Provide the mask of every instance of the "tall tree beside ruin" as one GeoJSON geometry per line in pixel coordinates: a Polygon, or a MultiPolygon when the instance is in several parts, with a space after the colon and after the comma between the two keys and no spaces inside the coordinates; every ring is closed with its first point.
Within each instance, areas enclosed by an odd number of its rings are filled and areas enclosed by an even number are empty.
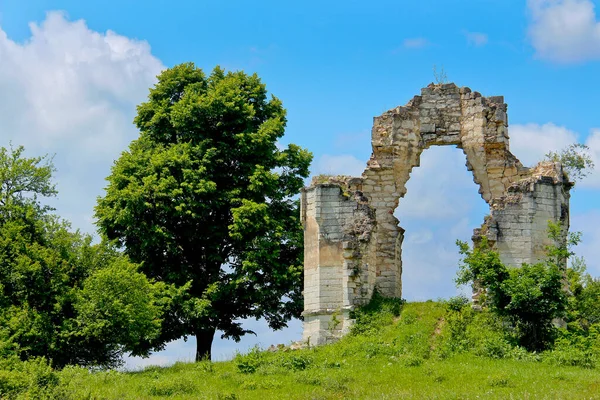
{"type": "Polygon", "coordinates": [[[96,210],[100,230],[110,238],[118,241],[133,260],[143,264],[142,269],[149,277],[185,289],[185,294],[177,296],[165,318],[160,339],[162,343],[188,336],[197,337],[197,360],[210,356],[212,340],[217,329],[236,341],[247,332],[238,321],[243,318],[264,317],[272,329],[283,328],[289,320],[301,312],[302,268],[302,235],[297,202],[294,198],[303,185],[312,156],[309,152],[293,144],[282,150],[277,141],[283,136],[286,120],[281,101],[274,97],[268,98],[265,86],[256,75],[250,76],[242,72],[226,72],[217,66],[208,77],[191,62],[164,71],[158,77],[158,82],[150,91],[148,101],[140,105],[135,122],[141,134],[114,164],[104,198],[99,198],[96,210]]]}

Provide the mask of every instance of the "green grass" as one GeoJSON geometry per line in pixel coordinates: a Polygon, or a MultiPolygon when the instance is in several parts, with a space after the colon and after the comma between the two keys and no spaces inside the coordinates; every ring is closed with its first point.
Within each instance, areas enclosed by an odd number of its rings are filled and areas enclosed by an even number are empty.
{"type": "MultiPolygon", "coordinates": [[[[600,399],[600,372],[596,369],[552,365],[539,357],[524,357],[529,360],[538,359],[543,361],[522,361],[514,357],[496,359],[477,355],[468,349],[449,352],[447,343],[451,343],[447,309],[444,304],[431,302],[405,304],[400,314],[400,302],[381,301],[377,305],[358,314],[355,333],[332,345],[295,351],[261,352],[256,349],[229,362],[178,363],[167,368],[151,367],[139,372],[91,372],[78,368],[67,368],[59,373],[60,385],[68,399],[261,399],[477,399],[600,399]]],[[[483,336],[489,336],[482,324],[483,336]]]]}

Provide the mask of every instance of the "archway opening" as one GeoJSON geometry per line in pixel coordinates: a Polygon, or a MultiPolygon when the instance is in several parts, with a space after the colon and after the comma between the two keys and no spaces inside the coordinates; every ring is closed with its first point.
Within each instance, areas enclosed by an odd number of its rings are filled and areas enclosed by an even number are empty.
{"type": "Polygon", "coordinates": [[[489,207],[478,192],[479,188],[473,179],[473,175],[465,165],[466,159],[462,150],[452,146],[433,146],[424,150],[420,158],[420,166],[413,169],[406,185],[406,195],[401,198],[394,214],[400,221],[399,225],[405,230],[402,246],[402,297],[411,301],[421,301],[429,299],[448,298],[461,293],[469,296],[471,289],[466,287],[456,288],[455,280],[460,256],[455,243],[457,239],[470,242],[473,230],[481,225],[485,215],[489,214],[489,207]]]}

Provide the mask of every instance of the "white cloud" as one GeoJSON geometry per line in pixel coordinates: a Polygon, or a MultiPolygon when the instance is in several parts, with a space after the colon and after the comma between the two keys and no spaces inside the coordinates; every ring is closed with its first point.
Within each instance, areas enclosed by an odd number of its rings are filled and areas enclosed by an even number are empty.
{"type": "MultiPolygon", "coordinates": [[[[571,144],[579,142],[578,134],[564,127],[556,125],[552,123],[548,123],[543,125],[536,124],[512,125],[509,131],[510,136],[511,152],[526,166],[532,166],[543,159],[546,154],[551,151],[559,151],[565,148],[571,144]]],[[[589,147],[589,153],[595,166],[583,180],[576,185],[579,187],[596,188],[600,188],[600,129],[596,128],[591,131],[584,143],[589,147]]]]}
{"type": "Polygon", "coordinates": [[[583,256],[587,263],[588,273],[596,277],[600,277],[600,253],[600,210],[596,209],[585,213],[573,215],[571,219],[571,231],[581,231],[583,235],[581,244],[573,249],[577,256],[583,256]]]}
{"type": "Polygon", "coordinates": [[[335,155],[323,154],[316,163],[313,172],[314,175],[322,174],[333,175],[349,175],[359,177],[366,167],[366,162],[358,159],[352,155],[347,154],[335,155]]]}
{"type": "Polygon", "coordinates": [[[472,208],[487,207],[478,193],[478,186],[474,183],[472,173],[468,171],[465,165],[466,161],[465,155],[459,150],[446,147],[435,146],[423,151],[421,157],[420,166],[413,169],[406,185],[407,192],[404,198],[400,199],[397,213],[401,221],[404,216],[412,218],[420,218],[426,220],[452,219],[467,214],[472,208]],[[464,193],[464,196],[455,196],[456,193],[464,193]],[[469,201],[464,201],[466,196],[469,201]]]}
{"type": "Polygon", "coordinates": [[[62,216],[71,220],[75,227],[91,233],[93,229],[91,218],[96,196],[101,193],[112,162],[137,134],[132,122],[135,112],[135,106],[146,98],[149,88],[155,81],[155,76],[164,68],[160,60],[153,56],[147,43],[125,37],[111,31],[103,33],[90,30],[83,21],[69,21],[63,13],[51,12],[41,24],[30,23],[31,37],[22,43],[13,42],[0,27],[0,119],[1,145],[6,146],[11,139],[14,145],[24,144],[29,155],[56,154],[54,161],[58,170],[56,176],[60,200],[52,202],[62,216]]]}
{"type": "Polygon", "coordinates": [[[541,58],[562,63],[582,62],[587,60],[600,59],[600,23],[597,19],[594,3],[590,0],[528,0],[528,7],[530,11],[531,19],[529,29],[529,36],[537,55],[541,58]]]}
{"type": "Polygon", "coordinates": [[[533,166],[543,159],[545,155],[550,151],[558,151],[573,143],[577,142],[577,134],[567,128],[550,123],[542,125],[531,123],[522,125],[512,125],[509,127],[510,143],[510,151],[526,166],[533,166]]]}
{"type": "Polygon", "coordinates": [[[488,35],[484,33],[477,32],[473,32],[465,31],[464,33],[467,39],[468,44],[478,47],[483,46],[488,43],[488,35]]]}
{"type": "Polygon", "coordinates": [[[470,241],[474,229],[480,226],[489,210],[488,206],[478,193],[478,187],[473,181],[472,173],[468,171],[465,165],[465,156],[460,149],[436,146],[425,150],[421,156],[421,166],[414,169],[407,184],[407,194],[400,201],[395,213],[405,231],[405,239],[402,246],[403,274],[403,297],[411,301],[442,298],[447,298],[465,291],[456,287],[454,281],[458,267],[459,255],[455,240],[470,241]]]}
{"type": "MultiPolygon", "coordinates": [[[[410,230],[425,224],[433,235],[428,241],[420,243],[409,240],[404,240],[402,253],[403,269],[402,278],[403,290],[402,297],[412,301],[421,301],[429,299],[448,298],[464,292],[464,288],[457,288],[454,281],[458,268],[460,257],[454,240],[459,239],[469,241],[473,230],[479,223],[468,226],[463,223],[462,219],[458,220],[440,222],[428,221],[420,221],[416,219],[402,224],[407,230],[406,234],[408,239],[410,230]]],[[[465,199],[469,197],[457,192],[453,196],[465,199]]]]}
{"type": "Polygon", "coordinates": [[[417,49],[426,47],[430,45],[430,43],[426,38],[420,37],[416,37],[418,38],[410,38],[404,39],[403,43],[403,47],[409,49],[417,49]]]}

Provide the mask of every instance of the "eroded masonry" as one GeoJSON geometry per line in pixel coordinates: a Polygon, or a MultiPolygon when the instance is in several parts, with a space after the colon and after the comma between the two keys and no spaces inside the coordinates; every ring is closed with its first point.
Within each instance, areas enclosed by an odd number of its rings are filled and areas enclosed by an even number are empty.
{"type": "Polygon", "coordinates": [[[474,243],[485,236],[498,252],[504,263],[513,267],[543,259],[545,246],[549,244],[547,225],[549,220],[561,223],[565,239],[569,224],[569,191],[572,185],[562,170],[560,163],[542,162],[532,168],[525,167],[509,150],[507,107],[502,96],[485,97],[465,87],[460,88],[453,84],[430,84],[404,106],[399,106],[375,118],[372,133],[372,155],[361,177],[317,177],[301,194],[305,249],[304,270],[304,341],[315,345],[337,339],[349,329],[349,310],[369,301],[375,289],[384,296],[402,297],[402,245],[404,233],[394,213],[406,191],[406,184],[413,168],[418,166],[421,153],[433,145],[454,145],[462,149],[466,157],[466,166],[472,173],[482,198],[489,204],[490,212],[481,227],[474,230],[474,243]]]}

